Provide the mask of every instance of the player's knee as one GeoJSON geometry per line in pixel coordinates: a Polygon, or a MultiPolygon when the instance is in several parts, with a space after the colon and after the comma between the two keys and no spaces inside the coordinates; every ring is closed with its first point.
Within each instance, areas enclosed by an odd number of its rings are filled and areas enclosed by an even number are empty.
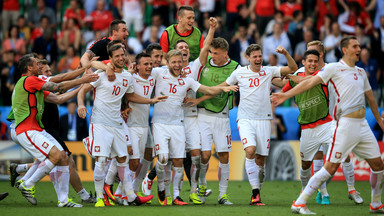
{"type": "Polygon", "coordinates": [[[158,160],[159,158],[160,163],[166,165],[168,161],[168,154],[164,154],[162,153],[158,155],[158,160]]]}
{"type": "Polygon", "coordinates": [[[192,164],[196,166],[196,167],[200,167],[201,159],[201,157],[199,156],[192,156],[191,158],[192,164]]]}
{"type": "Polygon", "coordinates": [[[311,167],[312,163],[312,161],[302,161],[302,169],[305,170],[309,169],[311,167]]]}
{"type": "Polygon", "coordinates": [[[96,160],[95,165],[98,167],[103,169],[106,165],[107,158],[105,157],[97,157],[96,160]]]}
{"type": "Polygon", "coordinates": [[[219,152],[218,154],[220,163],[225,164],[227,164],[229,161],[229,153],[227,152],[219,152]]]}

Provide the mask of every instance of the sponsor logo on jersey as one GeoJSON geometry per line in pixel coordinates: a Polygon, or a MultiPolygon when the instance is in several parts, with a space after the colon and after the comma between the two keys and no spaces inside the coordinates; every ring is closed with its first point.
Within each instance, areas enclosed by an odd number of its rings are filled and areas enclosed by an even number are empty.
{"type": "Polygon", "coordinates": [[[185,85],[185,83],[183,79],[178,79],[179,85],[185,85]]]}
{"type": "Polygon", "coordinates": [[[46,150],[49,146],[49,144],[45,142],[42,144],[42,148],[43,146],[46,150]]]}
{"type": "Polygon", "coordinates": [[[126,87],[127,87],[128,81],[127,79],[123,79],[123,86],[126,87]]]}

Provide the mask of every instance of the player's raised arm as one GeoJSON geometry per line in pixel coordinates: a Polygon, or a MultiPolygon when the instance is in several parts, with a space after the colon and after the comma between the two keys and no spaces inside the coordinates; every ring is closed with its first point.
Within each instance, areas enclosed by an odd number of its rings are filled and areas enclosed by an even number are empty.
{"type": "Polygon", "coordinates": [[[320,77],[316,75],[317,76],[312,76],[312,77],[308,79],[303,81],[296,86],[292,89],[284,93],[281,92],[277,93],[273,93],[271,97],[271,101],[274,106],[276,106],[282,103],[289,98],[290,98],[301,93],[306,91],[314,86],[323,82],[321,78],[320,77]]]}
{"type": "Polygon", "coordinates": [[[282,67],[280,71],[280,72],[282,76],[287,76],[285,75],[293,73],[298,70],[298,67],[295,61],[285,48],[281,47],[283,46],[279,46],[276,48],[276,52],[282,54],[286,57],[288,65],[289,66],[282,67]]]}
{"type": "Polygon", "coordinates": [[[88,83],[86,84],[84,84],[80,89],[77,96],[78,106],[78,113],[79,117],[84,119],[88,113],[87,109],[86,108],[84,103],[85,95],[87,92],[94,88],[93,86],[88,83]]]}
{"type": "Polygon", "coordinates": [[[214,33],[217,25],[217,21],[216,18],[212,17],[209,20],[210,27],[207,35],[204,41],[203,46],[203,47],[200,52],[199,56],[199,60],[202,66],[206,64],[209,51],[210,46],[214,37],[214,33]]]}
{"type": "MultiPolygon", "coordinates": [[[[80,60],[81,66],[83,66],[88,65],[92,58],[96,57],[95,53],[88,49],[83,55],[80,60]]],[[[92,71],[89,67],[86,71],[88,73],[92,73],[92,71]]]]}

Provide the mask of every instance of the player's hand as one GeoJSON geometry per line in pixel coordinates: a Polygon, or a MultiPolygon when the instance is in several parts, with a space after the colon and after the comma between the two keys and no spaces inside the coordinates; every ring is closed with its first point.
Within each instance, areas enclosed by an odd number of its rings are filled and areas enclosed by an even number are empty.
{"type": "Polygon", "coordinates": [[[78,116],[83,119],[85,119],[85,118],[88,113],[88,112],[85,106],[83,105],[79,105],[78,108],[78,116]]]}
{"type": "Polygon", "coordinates": [[[133,155],[133,152],[132,145],[128,145],[127,147],[128,153],[129,155],[133,155]]]}
{"type": "Polygon", "coordinates": [[[85,66],[86,69],[88,69],[92,66],[92,62],[96,61],[99,57],[97,56],[95,57],[93,57],[85,66]]]}
{"type": "Polygon", "coordinates": [[[132,112],[132,108],[129,107],[121,111],[121,114],[124,119],[127,119],[129,117],[129,113],[132,112]]]}
{"type": "Polygon", "coordinates": [[[272,93],[271,97],[270,97],[272,105],[276,107],[277,106],[283,103],[287,98],[284,93],[280,92],[276,93],[272,93]]]}
{"type": "Polygon", "coordinates": [[[84,73],[84,74],[81,79],[82,79],[83,83],[87,83],[96,81],[99,77],[98,74],[92,73],[93,74],[84,73]]]}
{"type": "Polygon", "coordinates": [[[155,104],[159,102],[165,101],[168,97],[169,96],[161,96],[151,99],[151,104],[155,104]]]}
{"type": "Polygon", "coordinates": [[[214,17],[210,17],[209,20],[210,27],[215,28],[217,27],[217,19],[214,17]]]}
{"type": "Polygon", "coordinates": [[[288,51],[284,48],[282,46],[278,46],[276,49],[276,52],[281,54],[286,55],[288,54],[288,51]]]}
{"type": "Polygon", "coordinates": [[[225,86],[222,88],[223,92],[228,92],[232,91],[237,92],[239,88],[237,87],[239,86],[225,86]]]}
{"type": "Polygon", "coordinates": [[[200,102],[199,100],[194,98],[190,98],[186,97],[184,100],[184,104],[190,107],[197,106],[200,102]]]}
{"type": "Polygon", "coordinates": [[[106,74],[108,78],[109,81],[114,81],[116,78],[115,73],[113,69],[113,68],[107,65],[106,70],[106,74]]]}
{"type": "Polygon", "coordinates": [[[131,62],[133,63],[129,64],[128,72],[132,74],[137,73],[137,67],[136,62],[131,62]]]}

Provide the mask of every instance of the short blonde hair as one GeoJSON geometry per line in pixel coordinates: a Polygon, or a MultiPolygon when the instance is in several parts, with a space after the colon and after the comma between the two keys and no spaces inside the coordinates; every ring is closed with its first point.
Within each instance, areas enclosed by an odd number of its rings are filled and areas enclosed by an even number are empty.
{"type": "Polygon", "coordinates": [[[174,50],[176,49],[169,51],[166,55],[166,59],[169,64],[169,59],[174,56],[182,56],[182,52],[178,50],[174,50]]]}
{"type": "Polygon", "coordinates": [[[307,44],[307,48],[311,46],[315,46],[319,47],[321,52],[325,53],[325,49],[324,45],[321,41],[317,40],[313,40],[315,41],[312,41],[307,44]]]}

